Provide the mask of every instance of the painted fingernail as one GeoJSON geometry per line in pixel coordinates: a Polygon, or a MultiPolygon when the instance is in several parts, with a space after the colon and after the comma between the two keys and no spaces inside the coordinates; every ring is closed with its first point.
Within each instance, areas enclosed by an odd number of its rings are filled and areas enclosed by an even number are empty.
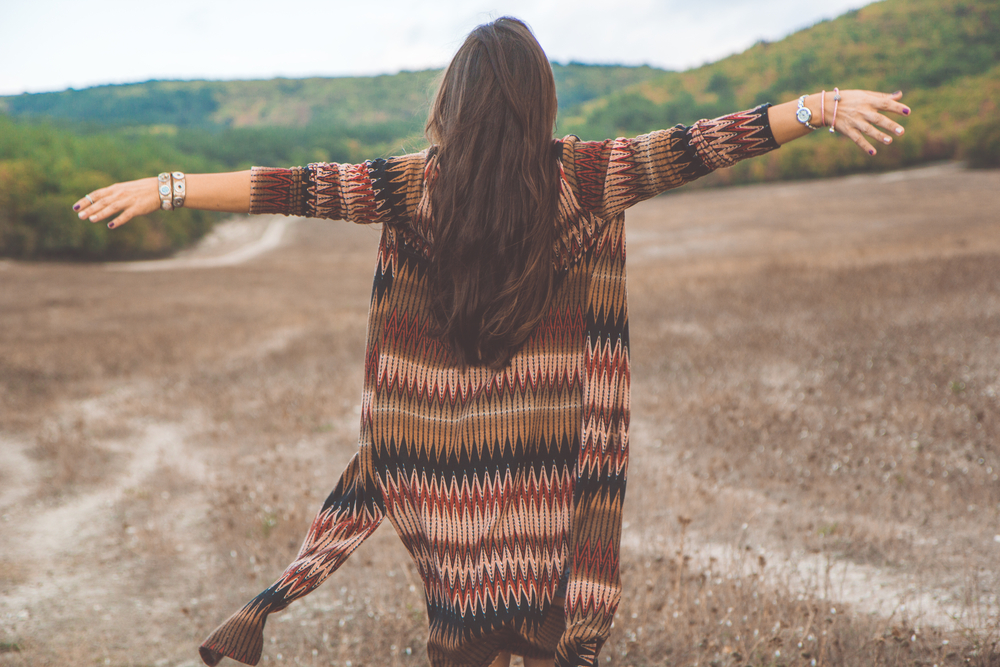
{"type": "Polygon", "coordinates": [[[895,95],[901,95],[902,93],[902,91],[901,90],[897,90],[897,91],[892,94],[895,95]]]}
{"type": "Polygon", "coordinates": [[[892,140],[890,136],[889,138],[888,136],[883,139],[884,143],[889,144],[890,144],[892,140]]]}
{"type": "Polygon", "coordinates": [[[86,218],[86,214],[82,212],[78,214],[78,216],[81,220],[86,218]]]}
{"type": "Polygon", "coordinates": [[[869,150],[869,154],[872,156],[876,155],[876,151],[874,149],[870,149],[872,150],[869,150]]]}
{"type": "Polygon", "coordinates": [[[75,211],[79,211],[80,207],[80,204],[76,204],[73,206],[73,210],[75,211]]]}
{"type": "Polygon", "coordinates": [[[107,225],[109,229],[113,229],[114,228],[114,224],[113,222],[109,222],[107,225]]]}
{"type": "Polygon", "coordinates": [[[904,131],[902,127],[898,127],[894,130],[897,135],[901,135],[903,132],[904,131]]]}
{"type": "Polygon", "coordinates": [[[903,114],[905,115],[909,115],[910,113],[910,109],[908,108],[904,108],[903,110],[903,114]]]}

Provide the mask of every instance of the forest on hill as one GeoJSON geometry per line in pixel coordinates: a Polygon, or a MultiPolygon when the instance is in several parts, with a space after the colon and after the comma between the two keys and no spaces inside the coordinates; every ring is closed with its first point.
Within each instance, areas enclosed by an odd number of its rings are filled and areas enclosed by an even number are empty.
{"type": "Polygon", "coordinates": [[[896,145],[881,148],[878,160],[869,160],[848,141],[831,141],[828,133],[820,132],[758,160],[742,163],[715,176],[714,181],[737,182],[828,176],[866,170],[885,170],[936,160],[959,158],[996,166],[1000,143],[983,144],[997,132],[997,104],[1000,99],[1000,4],[992,0],[885,0],[818,24],[775,43],[760,42],[743,53],[685,72],[670,72],[578,106],[564,115],[562,128],[584,138],[629,135],[768,102],[786,101],[803,93],[839,87],[905,92],[904,100],[916,113],[905,121],[907,136],[896,145]]]}
{"type": "MultiPolygon", "coordinates": [[[[263,81],[159,81],[0,97],[0,256],[111,259],[163,255],[192,242],[207,231],[217,216],[190,210],[149,216],[109,235],[103,226],[79,224],[69,208],[80,194],[114,181],[150,175],[172,167],[188,171],[242,169],[254,164],[289,165],[320,161],[355,161],[424,148],[423,124],[439,71],[431,70],[370,77],[278,79],[263,81]]],[[[884,0],[770,43],[760,42],[743,53],[681,73],[650,68],[553,63],[560,105],[557,133],[594,139],[637,134],[770,101],[776,102],[834,86],[906,91],[905,101],[915,109],[904,141],[882,149],[877,160],[868,160],[850,141],[821,132],[760,158],[710,176],[705,183],[713,184],[825,176],[959,158],[989,167],[1000,161],[1000,121],[996,120],[1000,91],[1000,4],[992,0],[884,0]]]]}

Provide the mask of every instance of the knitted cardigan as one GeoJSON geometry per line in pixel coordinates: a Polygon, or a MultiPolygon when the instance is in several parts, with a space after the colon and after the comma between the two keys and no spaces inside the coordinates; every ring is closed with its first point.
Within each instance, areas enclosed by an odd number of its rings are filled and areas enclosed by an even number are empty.
{"type": "Polygon", "coordinates": [[[502,650],[539,658],[556,656],[558,666],[595,665],[620,600],[619,549],[628,452],[630,364],[626,291],[624,210],[631,205],[720,168],[776,148],[764,107],[626,139],[587,143],[571,136],[556,142],[562,178],[552,259],[559,285],[543,321],[503,369],[454,366],[449,348],[427,333],[431,315],[426,271],[434,238],[430,191],[437,161],[430,151],[360,164],[317,164],[295,169],[253,169],[251,213],[279,213],[382,224],[369,316],[359,449],[314,520],[298,556],[277,581],[213,632],[200,648],[203,661],[213,666],[225,655],[252,665],[260,659],[265,618],[318,587],[388,517],[413,559],[423,580],[430,628],[428,654],[433,667],[485,666],[502,650]],[[551,604],[565,575],[565,608],[551,604]]]}

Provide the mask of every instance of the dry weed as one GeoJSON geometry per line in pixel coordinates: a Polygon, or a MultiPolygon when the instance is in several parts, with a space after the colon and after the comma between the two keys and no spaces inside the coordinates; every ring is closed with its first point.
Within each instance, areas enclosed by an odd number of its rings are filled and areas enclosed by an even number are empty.
{"type": "Polygon", "coordinates": [[[80,417],[66,424],[56,420],[46,420],[36,439],[36,446],[28,452],[42,464],[46,472],[46,477],[38,489],[43,496],[56,496],[73,493],[81,488],[94,486],[115,473],[119,463],[114,453],[96,444],[99,440],[89,430],[85,421],[80,417]]]}

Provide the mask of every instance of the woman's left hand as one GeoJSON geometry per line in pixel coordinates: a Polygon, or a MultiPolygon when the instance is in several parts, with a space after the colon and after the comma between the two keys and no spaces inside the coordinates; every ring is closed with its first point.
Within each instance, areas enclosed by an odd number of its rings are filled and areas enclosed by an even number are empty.
{"type": "Polygon", "coordinates": [[[903,97],[901,91],[890,94],[861,90],[840,91],[840,103],[835,102],[833,92],[827,92],[825,101],[822,106],[825,110],[824,124],[849,137],[863,150],[873,156],[878,152],[867,139],[872,138],[878,143],[886,145],[890,144],[895,136],[901,136],[904,132],[904,127],[882,114],[886,112],[909,116],[910,109],[898,101],[903,97]]]}
{"type": "MultiPolygon", "coordinates": [[[[891,94],[862,90],[839,91],[840,100],[836,100],[837,92],[827,91],[806,96],[802,104],[811,111],[811,124],[818,129],[828,129],[832,126],[839,132],[851,139],[868,154],[874,156],[877,152],[869,139],[885,146],[904,133],[903,127],[885,115],[886,112],[908,116],[911,109],[900,102],[903,93],[899,91],[891,94]]],[[[812,132],[803,122],[797,121],[798,99],[770,107],[768,114],[773,135],[778,144],[783,144],[812,132]]]]}

